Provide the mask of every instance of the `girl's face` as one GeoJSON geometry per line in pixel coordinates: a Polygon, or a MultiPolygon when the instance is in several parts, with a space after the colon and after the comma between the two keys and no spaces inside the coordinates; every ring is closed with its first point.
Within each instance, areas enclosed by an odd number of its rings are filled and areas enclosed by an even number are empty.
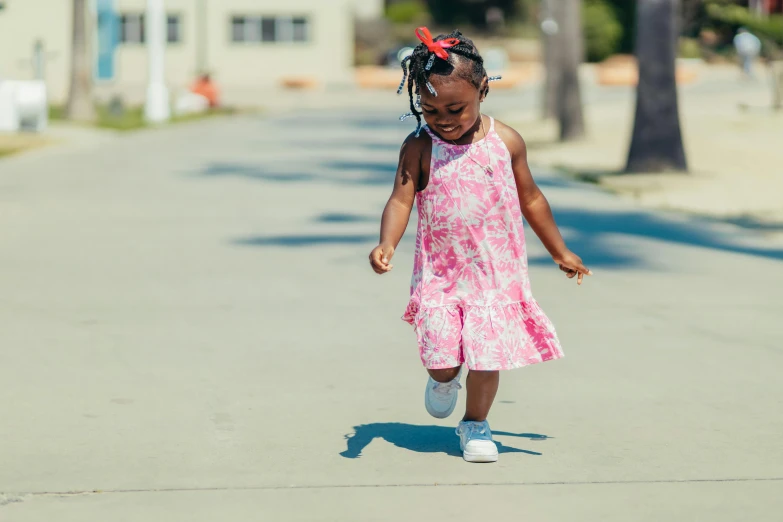
{"type": "Polygon", "coordinates": [[[424,119],[428,126],[444,139],[448,140],[457,141],[470,131],[474,131],[479,120],[480,112],[480,105],[484,98],[486,78],[483,83],[481,91],[468,81],[457,77],[433,75],[428,78],[437,92],[438,96],[431,95],[425,86],[421,86],[421,103],[424,119]]]}

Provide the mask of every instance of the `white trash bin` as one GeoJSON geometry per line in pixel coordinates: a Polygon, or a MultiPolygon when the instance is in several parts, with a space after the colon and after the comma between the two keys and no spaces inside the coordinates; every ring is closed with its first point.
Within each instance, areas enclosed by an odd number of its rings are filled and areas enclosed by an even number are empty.
{"type": "Polygon", "coordinates": [[[39,81],[26,81],[0,80],[0,132],[18,132],[23,129],[38,132],[44,131],[48,124],[48,100],[45,82],[39,81]]]}

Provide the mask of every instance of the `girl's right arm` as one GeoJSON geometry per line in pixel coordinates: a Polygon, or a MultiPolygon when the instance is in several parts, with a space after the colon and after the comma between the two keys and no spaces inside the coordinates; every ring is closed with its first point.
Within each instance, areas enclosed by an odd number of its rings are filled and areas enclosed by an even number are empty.
{"type": "Polygon", "coordinates": [[[369,257],[372,268],[378,274],[388,273],[394,267],[390,263],[396,249],[407,227],[421,175],[423,140],[411,134],[402,145],[393,190],[384,210],[381,223],[380,240],[379,245],[371,252],[369,257]]]}

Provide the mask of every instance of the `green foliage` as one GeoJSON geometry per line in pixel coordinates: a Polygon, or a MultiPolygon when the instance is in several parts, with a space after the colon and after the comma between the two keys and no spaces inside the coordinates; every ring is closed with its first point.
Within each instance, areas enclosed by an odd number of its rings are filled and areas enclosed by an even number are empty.
{"type": "Polygon", "coordinates": [[[17,153],[24,149],[14,147],[10,147],[0,146],[0,158],[4,156],[9,156],[16,153],[17,153]]]}
{"type": "Polygon", "coordinates": [[[98,116],[97,126],[117,130],[121,130],[125,131],[139,129],[145,127],[147,124],[145,120],[143,107],[138,107],[130,108],[117,115],[111,113],[106,106],[102,105],[97,108],[98,116]]]}
{"type": "Polygon", "coordinates": [[[440,26],[448,26],[456,29],[460,25],[467,24],[477,27],[486,27],[486,10],[491,7],[498,7],[504,12],[507,22],[515,19],[521,12],[527,2],[522,3],[518,0],[486,0],[482,1],[470,0],[426,0],[435,23],[440,26]]]}
{"type": "Polygon", "coordinates": [[[538,19],[537,21],[538,11],[540,6],[541,0],[516,0],[516,21],[525,24],[537,25],[538,19]]]}
{"type": "Polygon", "coordinates": [[[425,21],[428,17],[428,11],[426,6],[419,0],[407,0],[395,3],[388,6],[386,10],[386,17],[391,23],[407,24],[425,21]]]}
{"type": "Polygon", "coordinates": [[[618,21],[623,29],[622,35],[617,50],[618,53],[629,54],[633,53],[635,48],[636,5],[637,1],[625,0],[607,0],[612,5],[618,21]]]}
{"type": "MultiPolygon", "coordinates": [[[[129,131],[142,129],[148,126],[144,116],[144,108],[139,106],[130,108],[124,111],[120,114],[113,114],[106,105],[96,105],[97,113],[97,120],[92,124],[97,127],[121,131],[129,131]]],[[[172,116],[171,123],[175,123],[191,121],[213,116],[234,114],[235,110],[228,108],[215,108],[203,113],[176,116],[172,116]]],[[[49,118],[54,121],[65,120],[65,108],[61,106],[49,106],[49,118]]]]}
{"type": "Polygon", "coordinates": [[[681,22],[682,24],[680,28],[681,36],[692,38],[697,38],[704,27],[704,25],[708,20],[706,13],[706,9],[704,0],[681,0],[681,22]]]}
{"type": "Polygon", "coordinates": [[[783,45],[783,16],[779,15],[772,15],[762,18],[756,16],[750,12],[747,8],[735,5],[726,5],[722,3],[712,3],[707,6],[707,13],[711,20],[732,26],[733,31],[742,25],[755,34],[763,39],[767,39],[772,41],[779,45],[783,45]]]}
{"type": "Polygon", "coordinates": [[[698,39],[694,38],[686,38],[682,37],[679,42],[679,57],[684,58],[702,58],[702,52],[700,44],[698,39]]]}
{"type": "Polygon", "coordinates": [[[618,51],[623,33],[623,29],[612,6],[604,0],[589,0],[584,4],[583,15],[583,27],[587,59],[591,62],[600,62],[618,51]]]}

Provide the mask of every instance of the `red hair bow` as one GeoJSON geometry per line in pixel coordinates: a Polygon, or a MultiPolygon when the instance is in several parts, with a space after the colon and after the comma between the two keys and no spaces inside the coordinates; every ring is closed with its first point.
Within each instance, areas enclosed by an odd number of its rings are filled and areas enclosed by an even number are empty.
{"type": "Polygon", "coordinates": [[[443,60],[448,60],[448,54],[445,50],[459,44],[460,40],[456,38],[451,38],[438,41],[434,41],[428,27],[418,27],[415,32],[416,36],[421,40],[430,51],[443,60]]]}

